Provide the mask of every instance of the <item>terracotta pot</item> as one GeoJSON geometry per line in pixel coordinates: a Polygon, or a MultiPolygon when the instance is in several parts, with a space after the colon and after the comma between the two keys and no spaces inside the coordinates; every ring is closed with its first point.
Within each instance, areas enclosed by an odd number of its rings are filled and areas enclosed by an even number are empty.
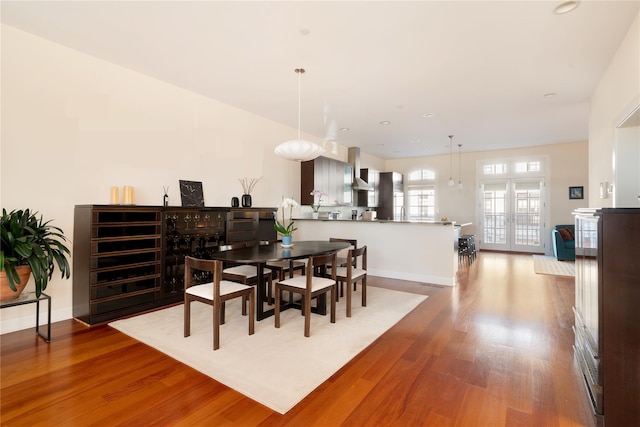
{"type": "Polygon", "coordinates": [[[20,284],[16,284],[17,291],[14,291],[10,288],[7,280],[5,271],[0,272],[0,301],[10,301],[18,298],[24,289],[28,282],[30,278],[31,272],[31,267],[26,265],[16,267],[16,270],[20,279],[20,284]]]}

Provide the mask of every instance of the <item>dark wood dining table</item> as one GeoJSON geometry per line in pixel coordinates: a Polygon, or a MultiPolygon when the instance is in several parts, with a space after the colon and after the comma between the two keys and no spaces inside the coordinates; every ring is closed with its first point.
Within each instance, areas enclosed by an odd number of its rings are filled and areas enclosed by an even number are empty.
{"type": "MultiPolygon", "coordinates": [[[[318,255],[324,255],[334,253],[349,247],[349,243],[341,242],[317,241],[296,241],[291,248],[283,247],[281,243],[260,244],[243,248],[219,252],[211,254],[211,258],[231,264],[249,264],[256,265],[258,270],[257,300],[256,319],[261,320],[274,314],[274,309],[264,310],[264,303],[267,294],[266,289],[266,284],[264,278],[264,268],[266,263],[276,261],[288,260],[292,263],[294,260],[307,258],[318,255]]],[[[293,275],[293,269],[290,269],[290,274],[293,275]]]]}

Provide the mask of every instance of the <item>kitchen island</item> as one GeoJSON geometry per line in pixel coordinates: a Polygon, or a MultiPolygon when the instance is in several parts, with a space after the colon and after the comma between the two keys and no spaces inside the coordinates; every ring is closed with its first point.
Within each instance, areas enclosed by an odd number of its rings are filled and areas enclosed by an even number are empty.
{"type": "Polygon", "coordinates": [[[298,218],[295,223],[298,229],[294,235],[294,240],[327,240],[331,237],[357,239],[358,246],[367,245],[368,274],[375,276],[415,281],[448,286],[454,286],[458,267],[457,254],[454,248],[455,224],[451,222],[427,221],[402,221],[382,220],[368,221],[312,219],[298,218]]]}

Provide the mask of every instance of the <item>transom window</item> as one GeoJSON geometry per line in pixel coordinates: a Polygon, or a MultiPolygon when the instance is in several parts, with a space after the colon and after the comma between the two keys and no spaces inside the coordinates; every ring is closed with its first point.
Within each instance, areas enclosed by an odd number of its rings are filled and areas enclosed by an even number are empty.
{"type": "Polygon", "coordinates": [[[421,169],[423,170],[418,170],[410,172],[408,175],[408,181],[416,181],[435,180],[435,174],[436,173],[431,170],[425,169],[421,169]]]}

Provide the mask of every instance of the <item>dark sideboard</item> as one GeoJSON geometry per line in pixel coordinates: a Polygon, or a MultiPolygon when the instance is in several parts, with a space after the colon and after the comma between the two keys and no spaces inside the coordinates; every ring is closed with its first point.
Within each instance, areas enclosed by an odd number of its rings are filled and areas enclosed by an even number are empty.
{"type": "Polygon", "coordinates": [[[166,305],[177,303],[183,300],[184,260],[185,255],[207,258],[223,244],[242,242],[258,243],[262,240],[276,240],[276,233],[273,226],[276,208],[171,207],[110,205],[76,205],[74,213],[73,270],[73,316],[82,322],[93,325],[166,305]]]}

